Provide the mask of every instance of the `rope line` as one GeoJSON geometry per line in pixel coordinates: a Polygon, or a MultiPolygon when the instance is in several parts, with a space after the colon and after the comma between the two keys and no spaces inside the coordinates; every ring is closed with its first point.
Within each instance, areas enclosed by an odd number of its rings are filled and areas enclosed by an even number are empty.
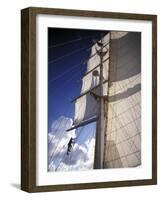
{"type": "Polygon", "coordinates": [[[49,80],[49,84],[50,83],[57,80],[58,79],[62,77],[66,74],[74,69],[75,69],[81,65],[85,65],[86,63],[85,64],[86,59],[85,61],[79,63],[73,66],[72,67],[65,71],[64,72],[53,79],[49,80]]]}
{"type": "Polygon", "coordinates": [[[73,51],[72,51],[69,53],[59,57],[48,62],[48,64],[50,64],[58,61],[66,57],[70,56],[83,50],[89,51],[92,47],[94,45],[91,46],[90,44],[90,46],[77,49],[73,51]]]}
{"type": "MultiPolygon", "coordinates": [[[[74,151],[73,151],[68,155],[69,156],[65,158],[71,160],[72,158],[73,152],[77,151],[76,150],[79,146],[78,144],[74,150],[74,144],[73,147],[74,151]]],[[[81,134],[85,127],[84,125],[83,128],[82,126],[77,136],[75,141],[79,141],[77,140],[79,139],[81,134]]],[[[65,160],[64,161],[65,157],[66,153],[65,153],[62,159],[55,170],[56,172],[58,170],[60,165],[61,165],[61,162],[62,164],[65,160]]],[[[93,126],[93,130],[92,133],[93,131],[92,136],[93,134],[92,138],[93,138],[95,133],[95,129],[93,126]]]]}
{"type": "MultiPolygon", "coordinates": [[[[72,55],[83,50],[89,51],[94,45],[92,43],[92,45],[85,47],[77,49],[73,51],[71,51],[71,52],[59,57],[48,62],[48,64],[50,64],[58,61],[64,58],[72,55]]],[[[96,53],[92,55],[91,55],[89,59],[96,55],[96,53]]],[[[104,46],[104,49],[108,44],[110,43],[106,43],[104,46]]]]}
{"type": "MultiPolygon", "coordinates": [[[[117,123],[118,123],[122,126],[118,128],[120,129],[116,129],[115,127],[114,131],[112,131],[109,133],[110,137],[112,132],[116,132],[121,129],[120,128],[124,129],[124,132],[128,138],[125,140],[122,141],[126,141],[129,143],[127,144],[131,146],[130,150],[131,149],[132,151],[132,146],[134,146],[136,150],[138,150],[139,151],[136,146],[133,140],[131,142],[130,139],[134,138],[130,136],[129,137],[128,130],[127,132],[126,127],[129,123],[125,125],[124,127],[121,122],[118,118],[117,112],[116,114],[114,110],[114,108],[112,114],[115,113],[115,117],[112,117],[113,120],[117,118],[117,123]]],[[[128,84],[125,84],[124,87],[121,87],[120,83],[119,86],[119,91],[118,89],[117,94],[120,90],[122,92],[126,90],[124,89],[128,89],[130,84],[136,80],[136,79],[140,77],[139,74],[135,79],[131,81],[129,79],[128,84]]],[[[132,104],[132,102],[131,102],[131,106],[129,101],[128,103],[130,107],[130,109],[125,110],[125,112],[120,113],[122,114],[128,111],[128,110],[132,110],[130,111],[132,112],[135,106],[135,105],[132,104]]],[[[132,116],[133,120],[130,123],[134,123],[137,129],[136,123],[137,118],[138,120],[140,117],[138,119],[137,116],[136,115],[134,119],[132,116]]],[[[111,164],[112,166],[113,156],[111,151],[111,160],[109,161],[108,162],[112,161],[111,162],[111,164]]],[[[125,157],[126,161],[129,167],[129,165],[128,160],[126,155],[125,157]]],[[[123,150],[124,151],[124,155],[125,155],[125,151],[123,149],[123,147],[121,144],[122,152],[123,150]]],[[[115,142],[117,139],[117,134],[115,134],[115,142]]],[[[135,155],[139,162],[139,159],[137,155],[134,153],[132,154],[135,154],[135,155]]],[[[113,72],[114,74],[115,72],[115,68],[117,67],[114,67],[113,72]]],[[[120,156],[119,158],[113,160],[120,160],[120,156]]],[[[116,53],[116,58],[117,56],[117,51],[116,53]]],[[[139,135],[139,133],[135,134],[138,135],[139,135]]],[[[118,60],[117,57],[116,60],[118,60]]],[[[113,87],[115,88],[114,90],[117,88],[113,87]]],[[[131,101],[132,101],[132,99],[130,99],[131,101]]],[[[139,103],[135,104],[138,105],[138,104],[139,103]]],[[[111,144],[110,147],[111,149],[111,144]]],[[[111,107],[113,107],[112,105],[111,107]]],[[[122,143],[121,141],[120,143],[122,143]]],[[[118,142],[117,144],[119,144],[118,142]]],[[[117,63],[116,64],[117,66],[117,63]]],[[[116,84],[115,85],[116,87],[116,84]]],[[[116,91],[115,92],[116,94],[116,91]]]]}
{"type": "Polygon", "coordinates": [[[93,36],[86,36],[88,37],[81,38],[81,37],[77,39],[71,40],[70,41],[61,43],[54,45],[49,46],[48,48],[53,48],[63,46],[76,42],[83,40],[90,39],[88,38],[93,38],[93,36]]]}
{"type": "MultiPolygon", "coordinates": [[[[63,164],[66,154],[66,150],[65,153],[63,157],[57,166],[55,170],[56,172],[58,170],[60,165],[61,165],[62,162],[63,164]]],[[[81,132],[82,128],[81,129],[79,133],[79,137],[80,136],[80,132],[81,132]]],[[[67,158],[69,157],[68,155],[67,158]]],[[[62,152],[62,149],[61,150],[62,152]]]]}
{"type": "MultiPolygon", "coordinates": [[[[54,148],[53,152],[52,150],[52,155],[51,155],[49,163],[50,162],[51,162],[53,158],[56,153],[60,143],[62,140],[62,138],[58,143],[56,147],[57,148],[54,148]]],[[[60,134],[60,138],[64,135],[65,131],[62,131],[61,136],[60,134]]],[[[66,127],[67,124],[67,119],[65,125],[66,127]]],[[[61,125],[62,125],[63,121],[62,119],[61,125]]],[[[60,126],[60,127],[61,127],[62,126],[60,126]]],[[[53,138],[52,137],[52,139],[53,139],[53,138]]],[[[51,142],[52,142],[52,141],[51,140],[51,142]]]]}

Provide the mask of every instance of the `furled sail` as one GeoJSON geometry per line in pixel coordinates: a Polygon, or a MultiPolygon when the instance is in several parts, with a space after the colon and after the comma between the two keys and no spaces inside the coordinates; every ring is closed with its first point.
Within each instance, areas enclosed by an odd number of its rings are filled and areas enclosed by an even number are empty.
{"type": "MultiPolygon", "coordinates": [[[[83,78],[82,79],[82,85],[81,92],[80,96],[75,99],[75,111],[74,122],[74,126],[76,126],[84,121],[90,120],[92,118],[96,116],[98,116],[99,108],[99,103],[98,99],[94,97],[91,93],[92,92],[95,94],[100,95],[99,75],[100,73],[100,56],[98,55],[96,50],[100,48],[98,43],[97,42],[92,46],[91,51],[91,55],[87,64],[87,71],[83,78]]],[[[109,33],[102,38],[103,48],[104,52],[108,51],[107,52],[103,58],[103,80],[104,78],[103,91],[104,95],[107,95],[108,80],[109,60],[109,33]]]]}
{"type": "Polygon", "coordinates": [[[110,168],[133,167],[141,165],[141,124],[141,33],[125,32],[111,32],[110,53],[109,85],[108,90],[108,103],[106,112],[107,116],[104,153],[104,168],[110,168]]]}

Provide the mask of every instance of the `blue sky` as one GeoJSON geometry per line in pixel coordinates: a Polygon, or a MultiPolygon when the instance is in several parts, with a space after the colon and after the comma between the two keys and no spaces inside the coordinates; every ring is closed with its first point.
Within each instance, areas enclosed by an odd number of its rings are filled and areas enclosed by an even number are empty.
{"type": "Polygon", "coordinates": [[[81,79],[86,71],[86,64],[83,62],[89,58],[90,52],[89,47],[91,47],[93,43],[93,40],[97,40],[100,38],[102,31],[90,30],[82,30],[50,28],[48,30],[48,132],[50,132],[52,123],[61,116],[73,118],[74,114],[74,105],[71,101],[72,99],[80,94],[81,84],[81,79]]]}

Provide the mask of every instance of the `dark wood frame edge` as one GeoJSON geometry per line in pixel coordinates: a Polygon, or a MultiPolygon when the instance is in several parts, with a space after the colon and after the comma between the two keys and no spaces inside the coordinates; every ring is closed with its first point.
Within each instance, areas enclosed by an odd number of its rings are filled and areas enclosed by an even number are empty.
{"type": "Polygon", "coordinates": [[[25,9],[21,10],[21,189],[28,192],[37,192],[54,191],[67,190],[90,189],[98,188],[115,187],[131,186],[142,185],[152,185],[157,184],[157,16],[155,15],[136,14],[126,13],[101,12],[95,11],[71,10],[47,8],[30,7],[25,9]],[[123,181],[104,182],[94,183],[73,184],[40,186],[36,186],[36,14],[46,14],[70,16],[95,17],[105,18],[126,19],[144,20],[148,20],[152,21],[152,97],[152,131],[153,135],[152,140],[152,179],[123,181]]]}

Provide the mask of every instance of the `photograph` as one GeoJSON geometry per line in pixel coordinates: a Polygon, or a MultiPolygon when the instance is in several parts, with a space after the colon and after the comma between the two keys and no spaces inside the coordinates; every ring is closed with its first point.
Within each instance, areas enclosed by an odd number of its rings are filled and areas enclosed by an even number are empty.
{"type": "Polygon", "coordinates": [[[157,16],[148,14],[108,12],[47,8],[31,7],[22,10],[22,53],[21,98],[22,102],[21,155],[21,180],[22,190],[33,192],[103,188],[145,185],[157,185],[157,16]]]}
{"type": "Polygon", "coordinates": [[[104,30],[76,29],[48,27],[48,90],[48,101],[48,120],[47,118],[48,129],[46,133],[48,138],[47,165],[48,172],[59,172],[122,168],[139,168],[142,166],[141,149],[141,140],[142,136],[141,129],[141,60],[141,32],[104,30]]]}

